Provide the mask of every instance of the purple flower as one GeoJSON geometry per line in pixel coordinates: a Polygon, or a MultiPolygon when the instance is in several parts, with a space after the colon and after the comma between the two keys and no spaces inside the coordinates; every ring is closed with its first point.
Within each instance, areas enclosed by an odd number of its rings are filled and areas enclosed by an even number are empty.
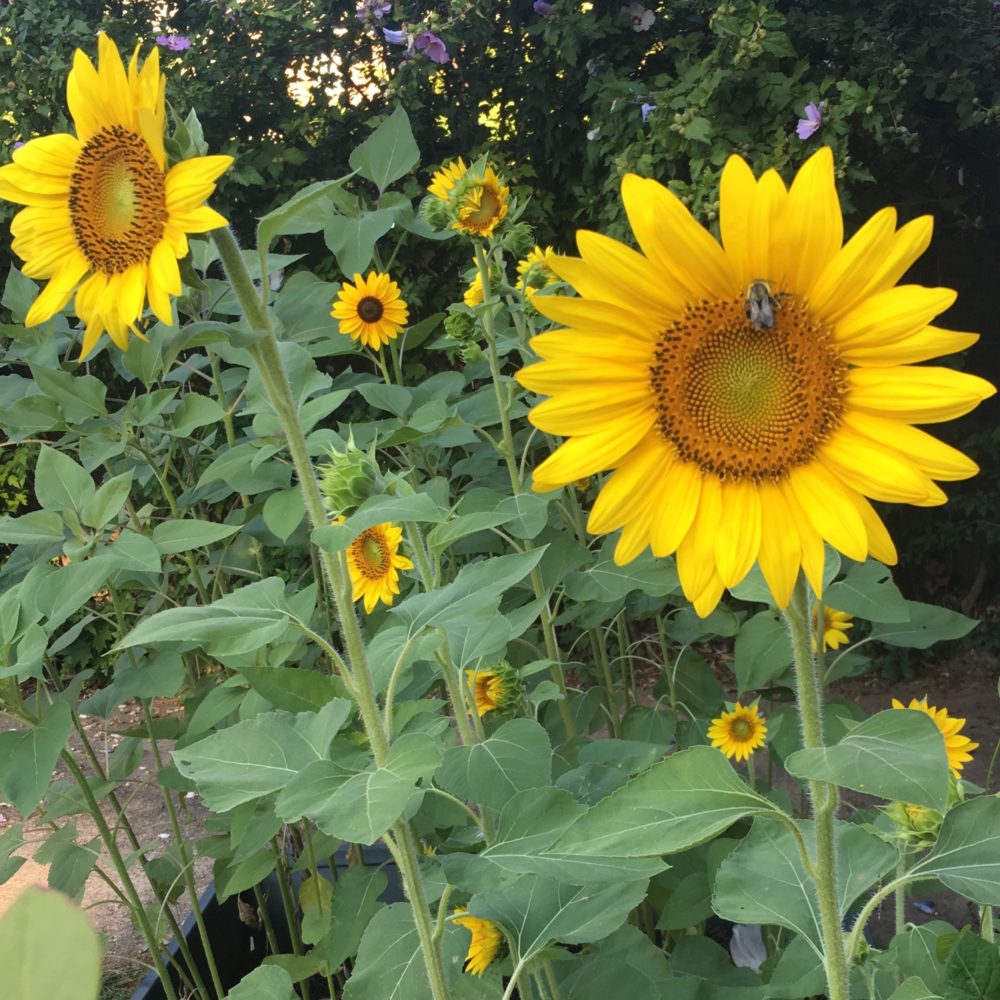
{"type": "Polygon", "coordinates": [[[12,150],[16,150],[24,146],[25,142],[18,140],[13,143],[12,150]]]}
{"type": "Polygon", "coordinates": [[[796,132],[800,140],[804,141],[810,138],[822,126],[822,115],[821,111],[822,103],[819,107],[814,103],[809,103],[804,109],[805,117],[798,120],[796,132]]]}
{"type": "Polygon", "coordinates": [[[362,0],[358,4],[356,10],[356,18],[363,23],[380,20],[390,13],[392,6],[391,2],[386,2],[386,0],[362,0]]]}
{"type": "Polygon", "coordinates": [[[656,111],[656,105],[646,102],[641,105],[641,110],[643,123],[646,123],[651,112],[656,111]]]}
{"type": "Polygon", "coordinates": [[[426,31],[415,39],[415,48],[436,63],[443,64],[449,62],[450,58],[444,42],[432,32],[426,31]]]}
{"type": "Polygon", "coordinates": [[[155,37],[156,44],[161,46],[172,52],[178,52],[186,50],[190,48],[191,42],[187,37],[179,35],[162,35],[155,37]]]}
{"type": "Polygon", "coordinates": [[[408,37],[407,33],[401,30],[392,30],[387,28],[383,28],[383,34],[387,42],[394,45],[404,45],[408,44],[408,37]]]}
{"type": "Polygon", "coordinates": [[[545,0],[534,0],[533,7],[535,13],[543,17],[548,17],[552,15],[554,11],[553,4],[545,0]]]}

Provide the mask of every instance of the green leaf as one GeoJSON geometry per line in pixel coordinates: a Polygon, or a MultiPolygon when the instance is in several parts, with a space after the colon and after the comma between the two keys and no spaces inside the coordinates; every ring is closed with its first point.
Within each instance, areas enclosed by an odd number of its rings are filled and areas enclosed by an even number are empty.
{"type": "Polygon", "coordinates": [[[739,693],[760,689],[779,676],[791,665],[793,658],[787,627],[779,614],[769,610],[759,613],[748,620],[741,628],[735,642],[733,668],[739,684],[739,693]]]}
{"type": "MultiPolygon", "coordinates": [[[[397,213],[391,209],[380,209],[367,212],[356,218],[340,215],[330,218],[324,228],[324,237],[327,247],[335,256],[340,270],[346,275],[354,276],[365,271],[372,259],[376,242],[394,226],[397,213]]],[[[339,322],[333,318],[332,323],[339,322]]]]}
{"type": "Polygon", "coordinates": [[[0,516],[0,543],[10,545],[25,545],[44,544],[57,541],[62,542],[65,535],[64,522],[57,512],[52,510],[40,510],[30,512],[19,517],[0,516]]]}
{"type": "Polygon", "coordinates": [[[398,105],[391,115],[382,122],[369,137],[352,151],[349,160],[350,167],[363,177],[375,183],[381,193],[392,183],[406,175],[419,161],[419,150],[413,136],[408,117],[402,105],[398,105]]]}
{"type": "Polygon", "coordinates": [[[881,624],[873,628],[870,638],[875,639],[887,644],[907,648],[925,649],[939,641],[956,639],[965,636],[978,624],[978,620],[970,618],[948,609],[918,602],[906,601],[910,621],[899,624],[881,624]]]}
{"type": "Polygon", "coordinates": [[[496,514],[504,516],[508,532],[518,539],[535,539],[545,526],[548,519],[548,506],[555,494],[544,494],[523,493],[505,498],[496,508],[496,514]]]}
{"type": "Polygon", "coordinates": [[[92,375],[74,376],[60,369],[37,365],[31,365],[31,371],[36,384],[43,394],[57,402],[66,420],[71,423],[80,423],[92,416],[105,416],[107,411],[105,406],[106,384],[92,375]]]}
{"type": "Polygon", "coordinates": [[[330,929],[325,938],[318,943],[315,950],[327,961],[332,969],[338,969],[345,960],[356,956],[363,933],[373,916],[385,906],[378,899],[386,889],[388,881],[383,870],[354,866],[339,875],[331,907],[330,929]]]}
{"type": "Polygon", "coordinates": [[[356,512],[341,525],[330,525],[314,529],[311,539],[323,550],[334,553],[344,550],[367,528],[387,521],[396,523],[408,521],[421,522],[437,522],[443,519],[444,513],[434,500],[424,492],[401,497],[380,496],[367,499],[356,512]]]}
{"type": "MultiPolygon", "coordinates": [[[[407,807],[410,795],[418,781],[429,779],[441,762],[441,751],[432,737],[425,733],[409,733],[400,737],[391,746],[388,759],[382,767],[373,765],[362,773],[351,776],[325,801],[318,802],[307,814],[326,833],[339,839],[371,845],[399,818],[407,807]]],[[[287,818],[280,799],[277,810],[281,818],[287,818]]]]}
{"type": "Polygon", "coordinates": [[[515,719],[504,724],[484,742],[449,749],[436,776],[437,783],[444,789],[464,800],[476,801],[491,808],[500,809],[519,791],[551,785],[552,751],[548,735],[542,726],[531,720],[515,719]]]}
{"type": "MultiPolygon", "coordinates": [[[[712,905],[717,915],[738,923],[777,924],[798,933],[811,943],[817,954],[822,954],[822,941],[815,888],[804,867],[796,841],[788,825],[774,817],[759,816],[755,819],[750,832],[720,865],[716,876],[712,905]]],[[[895,865],[899,854],[892,847],[860,827],[838,822],[835,827],[838,863],[839,912],[844,918],[856,899],[895,865]]],[[[814,824],[810,821],[795,821],[806,844],[814,844],[814,824]]]]}
{"type": "Polygon", "coordinates": [[[769,801],[750,790],[720,751],[706,746],[697,746],[674,754],[635,777],[626,785],[601,800],[556,843],[554,850],[585,856],[600,855],[635,857],[676,853],[708,840],[744,816],[778,811],[769,801]]]}
{"type": "Polygon", "coordinates": [[[291,488],[271,494],[265,502],[262,513],[264,521],[270,531],[284,542],[302,522],[305,514],[304,498],[299,488],[291,488]]]}
{"type": "Polygon", "coordinates": [[[956,936],[955,928],[943,921],[934,920],[898,934],[893,938],[880,963],[886,968],[905,976],[917,976],[933,991],[939,994],[944,965],[937,957],[940,946],[946,938],[956,936]]]}
{"type": "Polygon", "coordinates": [[[949,957],[942,976],[940,987],[944,1000],[991,1000],[1000,996],[1000,954],[995,943],[987,941],[965,929],[960,935],[954,949],[949,957]]]}
{"type": "Polygon", "coordinates": [[[226,1000],[297,1000],[293,982],[287,971],[276,965],[263,965],[246,975],[227,995],[226,1000]]]}
{"type": "Polygon", "coordinates": [[[14,1000],[96,1000],[100,986],[101,946],[97,935],[84,913],[59,893],[36,888],[29,888],[20,895],[0,922],[0,966],[3,970],[4,996],[14,1000]]]}
{"type": "MultiPolygon", "coordinates": [[[[909,977],[902,982],[897,989],[893,991],[887,1000],[942,1000],[941,995],[929,989],[919,977],[909,977]]],[[[962,997],[970,997],[974,994],[966,994],[962,997]]]]}
{"type": "Polygon", "coordinates": [[[476,894],[467,906],[472,915],[490,920],[502,926],[511,940],[515,961],[522,964],[553,942],[577,944],[599,941],[619,928],[631,910],[645,899],[648,879],[601,886],[574,886],[533,875],[525,875],[509,886],[476,894]]]}
{"type": "MultiPolygon", "coordinates": [[[[343,685],[336,679],[324,673],[304,668],[274,667],[240,667],[240,672],[247,680],[253,689],[277,708],[292,712],[316,711],[344,693],[343,685]]],[[[350,702],[344,701],[349,715],[350,702]]]]}
{"type": "Polygon", "coordinates": [[[958,804],[945,815],[937,842],[931,852],[910,869],[909,875],[915,878],[936,877],[949,888],[983,905],[1000,906],[1000,798],[993,796],[983,796],[958,804]]]}
{"type": "Polygon", "coordinates": [[[786,769],[797,778],[823,781],[890,800],[914,803],[942,812],[947,809],[949,768],[943,737],[933,720],[924,713],[911,710],[890,709],[869,717],[852,729],[834,746],[800,750],[790,755],[785,762],[786,769]]]}
{"type": "Polygon", "coordinates": [[[41,445],[35,471],[35,494],[40,505],[47,510],[62,512],[68,510],[79,511],[83,504],[94,495],[95,489],[91,476],[80,466],[69,457],[45,445],[41,445]]]}
{"type": "Polygon", "coordinates": [[[165,520],[154,527],[152,538],[160,554],[174,554],[209,545],[231,536],[240,530],[241,525],[222,524],[193,519],[165,520]]]}
{"type": "MultiPolygon", "coordinates": [[[[301,189],[287,201],[261,218],[258,223],[257,240],[259,251],[264,256],[274,239],[280,235],[296,235],[315,232],[323,227],[332,209],[331,196],[349,177],[335,180],[318,181],[301,189]]],[[[265,264],[261,269],[261,274],[267,269],[265,264]]]]}
{"type": "Polygon", "coordinates": [[[96,529],[103,527],[117,517],[124,505],[130,492],[133,475],[132,470],[107,480],[97,489],[96,493],[83,504],[80,514],[83,524],[96,529]]]}
{"type": "Polygon", "coordinates": [[[386,411],[400,417],[404,416],[412,403],[412,393],[407,388],[393,384],[387,384],[373,381],[364,383],[358,386],[358,391],[368,403],[378,409],[386,411]]]}
{"type": "Polygon", "coordinates": [[[700,985],[696,980],[690,980],[693,989],[685,991],[683,981],[672,975],[668,961],[663,951],[655,945],[636,927],[625,925],[600,942],[597,949],[586,954],[582,962],[576,964],[565,979],[560,982],[560,995],[563,1000],[605,1000],[628,997],[638,1000],[692,1000],[700,985]]]}
{"type": "Polygon", "coordinates": [[[677,590],[679,586],[679,579],[673,559],[669,558],[656,559],[648,551],[625,566],[617,566],[611,556],[604,557],[588,569],[568,574],[565,585],[567,595],[577,601],[607,603],[619,601],[632,591],[638,589],[650,596],[664,596],[677,590]]]}
{"type": "Polygon", "coordinates": [[[60,753],[65,746],[73,724],[68,704],[57,702],[50,707],[38,725],[25,731],[11,731],[0,733],[0,791],[5,799],[10,800],[25,818],[31,813],[45,795],[60,753]]]}
{"type": "Polygon", "coordinates": [[[164,428],[166,433],[181,437],[189,435],[192,431],[200,427],[221,423],[225,412],[217,401],[209,397],[190,391],[182,399],[173,414],[169,425],[164,428]]]}
{"type": "Polygon", "coordinates": [[[833,583],[826,589],[823,605],[872,622],[887,623],[906,623],[910,616],[905,599],[892,581],[891,572],[879,562],[871,559],[864,563],[854,565],[847,573],[844,580],[833,583]]]}
{"type": "Polygon", "coordinates": [[[174,762],[182,775],[194,781],[209,807],[218,812],[224,812],[241,804],[282,789],[310,763],[325,758],[330,741],[349,714],[349,705],[345,706],[342,700],[334,700],[318,714],[304,713],[294,716],[278,710],[245,720],[173,753],[174,762]]]}

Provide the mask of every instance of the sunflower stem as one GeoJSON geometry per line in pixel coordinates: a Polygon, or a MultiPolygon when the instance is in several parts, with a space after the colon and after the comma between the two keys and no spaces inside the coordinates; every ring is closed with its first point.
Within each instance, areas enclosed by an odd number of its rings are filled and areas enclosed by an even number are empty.
{"type": "MultiPolygon", "coordinates": [[[[815,873],[814,882],[819,906],[828,1000],[849,1000],[849,969],[838,903],[837,866],[834,822],[838,799],[836,787],[824,782],[810,780],[808,784],[815,829],[815,873]]],[[[788,607],[784,613],[793,649],[797,697],[804,749],[823,747],[822,693],[814,649],[807,589],[804,578],[800,575],[788,607]]]]}
{"type": "MultiPolygon", "coordinates": [[[[298,417],[298,413],[270,316],[252,281],[233,233],[226,227],[212,233],[224,268],[252,331],[260,335],[248,348],[271,404],[281,424],[303,496],[307,514],[313,529],[326,525],[328,521],[319,485],[298,417]]],[[[333,596],[341,635],[354,683],[353,694],[376,764],[382,766],[389,756],[389,743],[376,699],[364,641],[351,597],[351,586],[344,556],[320,549],[319,560],[329,591],[333,596]]],[[[433,1000],[448,1000],[450,995],[446,985],[440,952],[433,940],[429,913],[412,837],[408,834],[398,838],[397,862],[414,915],[433,1000]]]]}

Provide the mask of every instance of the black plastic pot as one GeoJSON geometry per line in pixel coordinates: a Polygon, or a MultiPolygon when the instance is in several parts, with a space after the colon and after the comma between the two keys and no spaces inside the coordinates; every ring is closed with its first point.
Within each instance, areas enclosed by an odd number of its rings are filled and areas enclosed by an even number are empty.
{"type": "MultiPolygon", "coordinates": [[[[266,935],[262,926],[252,928],[241,919],[237,894],[219,904],[212,882],[201,896],[199,902],[223,987],[228,991],[261,964],[268,953],[266,935]]],[[[291,951],[290,935],[281,902],[276,875],[271,874],[262,886],[279,948],[284,954],[291,951]]],[[[363,849],[367,867],[384,867],[388,878],[388,887],[381,897],[384,902],[398,902],[404,899],[397,869],[384,845],[380,843],[363,849]]],[[[181,927],[193,959],[204,982],[211,983],[210,974],[200,936],[197,930],[194,914],[190,914],[181,927]]],[[[132,995],[131,1000],[166,1000],[162,984],[155,970],[147,974],[132,995]]],[[[181,981],[173,962],[184,963],[177,941],[173,939],[167,946],[167,968],[174,985],[179,989],[181,981]]],[[[346,848],[340,848],[335,857],[338,871],[348,868],[346,848]]],[[[294,881],[301,881],[302,875],[295,872],[294,881]]],[[[328,871],[327,866],[320,864],[320,872],[328,871]]]]}

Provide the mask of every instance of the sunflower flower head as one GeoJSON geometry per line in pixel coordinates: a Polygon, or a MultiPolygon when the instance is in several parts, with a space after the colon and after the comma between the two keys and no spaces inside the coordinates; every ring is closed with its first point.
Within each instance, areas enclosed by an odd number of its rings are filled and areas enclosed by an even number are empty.
{"type": "Polygon", "coordinates": [[[655,181],[630,174],[623,179],[622,196],[639,251],[593,231],[576,234],[580,257],[551,257],[549,265],[580,297],[536,296],[533,305],[565,328],[542,333],[530,342],[540,360],[516,376],[527,389],[549,397],[533,408],[529,420],[541,430],[567,439],[539,468],[536,482],[558,485],[611,469],[589,515],[588,529],[596,535],[620,530],[614,560],[626,564],[649,547],[656,557],[675,554],[682,590],[703,617],[757,562],[777,605],[786,607],[800,570],[821,597],[825,542],[854,561],[896,562],[895,546],[869,500],[934,506],[947,500],[935,480],[963,480],[978,471],[972,460],[913,426],[960,417],[996,391],[986,380],[949,368],[913,364],[971,346],[978,336],[939,329],[930,322],[956,300],[953,290],[897,283],[930,242],[930,217],[918,218],[897,229],[895,209],[882,209],[845,243],[831,149],[825,147],[811,156],[788,187],[773,169],[756,178],[742,158],[731,155],[720,178],[720,245],[673,193],[655,181]]]}
{"type": "Polygon", "coordinates": [[[331,316],[338,320],[340,332],[376,351],[397,336],[404,328],[408,320],[408,306],[402,298],[398,284],[387,274],[370,271],[366,279],[356,272],[353,284],[345,282],[341,286],[331,311],[331,316]]]}
{"type": "Polygon", "coordinates": [[[509,188],[484,157],[468,168],[462,159],[450,162],[435,174],[428,189],[429,197],[423,200],[421,210],[429,224],[439,231],[449,227],[472,237],[490,238],[507,217],[510,206],[509,188]]]}
{"type": "Polygon", "coordinates": [[[427,192],[440,200],[449,201],[451,191],[467,172],[468,168],[463,159],[460,157],[445,164],[437,171],[433,175],[427,192]]]}
{"type": "Polygon", "coordinates": [[[854,627],[853,619],[850,615],[832,608],[826,605],[822,605],[822,624],[819,618],[820,605],[816,604],[813,608],[812,616],[813,648],[814,653],[818,648],[818,639],[822,635],[823,650],[836,650],[850,640],[846,632],[854,627]]]}
{"type": "Polygon", "coordinates": [[[911,698],[909,704],[905,705],[894,697],[891,704],[893,709],[908,709],[920,711],[930,716],[943,736],[950,770],[952,775],[957,779],[961,777],[961,772],[965,764],[972,759],[972,752],[980,745],[960,733],[966,722],[964,718],[949,717],[947,709],[928,706],[928,700],[926,696],[922,699],[911,698]]]}
{"type": "Polygon", "coordinates": [[[413,568],[411,560],[399,553],[402,536],[402,528],[387,522],[367,528],[348,546],[347,555],[348,569],[353,588],[352,601],[363,600],[366,613],[372,612],[380,600],[387,605],[392,605],[395,595],[399,594],[399,570],[409,570],[413,568]]]}
{"type": "Polygon", "coordinates": [[[936,841],[943,818],[941,813],[927,807],[910,803],[894,802],[881,808],[895,825],[895,836],[914,850],[920,850],[930,847],[936,841]]]}
{"type": "Polygon", "coordinates": [[[319,485],[328,511],[334,518],[350,513],[371,496],[385,493],[386,483],[376,460],[374,446],[368,453],[356,447],[351,436],[344,449],[331,448],[329,459],[319,468],[319,485]]]}
{"type": "Polygon", "coordinates": [[[491,921],[470,915],[465,907],[455,907],[453,921],[469,930],[472,936],[462,971],[480,977],[500,952],[504,942],[503,936],[498,926],[491,921]]]}
{"type": "Polygon", "coordinates": [[[737,703],[732,711],[724,710],[721,715],[713,720],[707,732],[712,746],[721,750],[727,758],[739,760],[748,759],[755,750],[764,745],[767,729],[764,719],[758,713],[758,705],[755,703],[749,707],[737,703]]]}
{"type": "Polygon", "coordinates": [[[517,670],[504,659],[489,669],[481,670],[466,670],[467,681],[472,692],[477,714],[482,717],[491,711],[502,711],[516,706],[520,701],[523,690],[523,682],[517,670]]]}
{"type": "Polygon", "coordinates": [[[519,279],[518,287],[529,302],[537,290],[556,283],[560,280],[549,265],[549,260],[555,255],[552,246],[547,246],[544,250],[536,244],[534,249],[524,258],[517,263],[517,271],[519,279]]]}
{"type": "Polygon", "coordinates": [[[156,317],[169,326],[173,324],[171,297],[182,292],[178,260],[188,254],[187,234],[202,233],[226,225],[226,219],[202,203],[213,193],[216,179],[234,162],[230,156],[199,156],[168,167],[164,143],[165,113],[165,79],[159,70],[159,52],[154,47],[140,67],[137,46],[126,69],[114,42],[104,32],[98,35],[98,66],[78,49],[67,82],[67,101],[77,134],[58,133],[33,139],[14,151],[13,162],[0,168],[0,198],[25,206],[12,220],[13,250],[24,262],[23,273],[29,278],[48,281],[24,317],[26,327],[38,326],[66,307],[75,294],[74,310],[85,326],[80,358],[88,357],[105,331],[120,349],[127,349],[129,332],[142,336],[137,328],[147,303],[156,317]]]}

